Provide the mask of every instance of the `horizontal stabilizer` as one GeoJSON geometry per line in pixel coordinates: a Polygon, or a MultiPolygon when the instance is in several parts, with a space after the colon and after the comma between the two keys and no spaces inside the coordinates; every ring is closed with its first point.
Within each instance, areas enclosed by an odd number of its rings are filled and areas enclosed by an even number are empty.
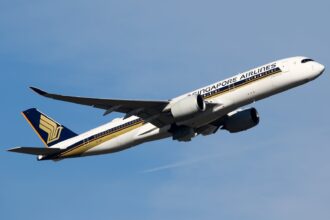
{"type": "Polygon", "coordinates": [[[48,155],[57,153],[61,151],[61,149],[57,148],[47,148],[29,147],[17,147],[15,148],[9,149],[8,151],[12,152],[28,154],[37,155],[48,155]]]}

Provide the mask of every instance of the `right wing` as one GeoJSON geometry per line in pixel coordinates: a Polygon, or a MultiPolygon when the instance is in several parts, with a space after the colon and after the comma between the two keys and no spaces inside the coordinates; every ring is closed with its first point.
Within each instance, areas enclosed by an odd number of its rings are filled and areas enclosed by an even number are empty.
{"type": "Polygon", "coordinates": [[[48,155],[58,153],[62,150],[58,148],[46,148],[28,147],[17,147],[15,148],[9,149],[8,151],[12,152],[28,154],[37,155],[48,155]]]}
{"type": "Polygon", "coordinates": [[[166,106],[169,104],[169,101],[160,101],[138,100],[129,100],[113,99],[91,98],[85,97],[67,96],[56,94],[49,93],[42,90],[34,87],[30,87],[33,91],[40,95],[45,97],[63,101],[68,102],[84,105],[90,106],[101,109],[105,110],[104,115],[106,115],[112,112],[117,112],[126,113],[125,118],[135,115],[141,118],[145,121],[153,124],[158,127],[164,126],[173,122],[173,117],[169,113],[164,111],[166,106]]]}

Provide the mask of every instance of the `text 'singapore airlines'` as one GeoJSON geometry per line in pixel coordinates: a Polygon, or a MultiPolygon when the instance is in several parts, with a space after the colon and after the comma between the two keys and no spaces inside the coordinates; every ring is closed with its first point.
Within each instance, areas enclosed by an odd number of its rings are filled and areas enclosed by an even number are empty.
{"type": "Polygon", "coordinates": [[[46,147],[16,147],[8,150],[14,152],[36,155],[38,160],[58,160],[69,158],[102,154],[112,153],[126,149],[148,141],[153,141],[169,137],[178,141],[189,141],[198,135],[208,135],[216,133],[219,129],[228,131],[232,133],[240,132],[255,127],[259,122],[259,114],[255,108],[244,108],[244,106],[276,94],[301,85],[313,80],[322,74],[325,69],[323,65],[307,57],[293,57],[279,60],[239,74],[213,84],[182,95],[169,100],[130,100],[68,96],[45,92],[46,91],[31,86],[32,90],[40,95],[48,98],[90,106],[104,110],[104,116],[114,112],[124,113],[124,117],[115,119],[108,123],[79,135],[52,119],[35,108],[25,110],[21,113],[37,134],[46,147]]]}

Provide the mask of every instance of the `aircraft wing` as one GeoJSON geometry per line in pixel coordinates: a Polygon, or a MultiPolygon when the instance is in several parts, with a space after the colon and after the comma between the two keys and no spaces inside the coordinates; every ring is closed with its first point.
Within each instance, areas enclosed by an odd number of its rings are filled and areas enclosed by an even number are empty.
{"type": "Polygon", "coordinates": [[[36,93],[45,97],[63,101],[68,102],[84,105],[90,106],[101,109],[105,110],[104,115],[106,115],[112,112],[118,112],[125,113],[125,119],[133,115],[140,117],[146,121],[151,123],[158,127],[163,126],[172,122],[173,120],[172,116],[166,112],[162,112],[169,103],[169,101],[160,101],[138,100],[129,100],[111,99],[95,98],[81,97],[71,96],[67,96],[56,94],[49,93],[42,90],[34,87],[29,87],[36,93]]]}

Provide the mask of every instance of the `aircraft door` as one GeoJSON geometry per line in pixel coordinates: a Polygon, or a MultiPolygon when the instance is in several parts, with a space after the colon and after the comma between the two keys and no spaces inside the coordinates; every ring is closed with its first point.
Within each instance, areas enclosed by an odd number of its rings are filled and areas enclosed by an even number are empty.
{"type": "Polygon", "coordinates": [[[283,78],[285,75],[285,73],[289,72],[289,69],[290,65],[289,61],[284,61],[280,63],[279,62],[278,66],[282,72],[276,73],[271,77],[273,89],[276,90],[280,89],[283,83],[283,78]]]}

